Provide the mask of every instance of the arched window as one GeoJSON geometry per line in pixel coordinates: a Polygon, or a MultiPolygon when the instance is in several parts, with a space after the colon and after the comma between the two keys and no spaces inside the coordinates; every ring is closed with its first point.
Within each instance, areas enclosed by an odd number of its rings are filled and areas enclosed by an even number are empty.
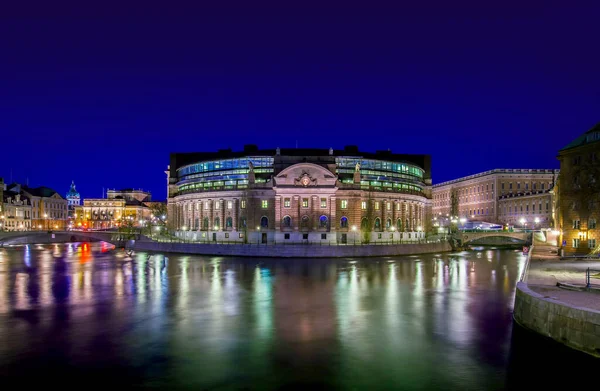
{"type": "Polygon", "coordinates": [[[309,225],[309,217],[307,216],[303,216],[301,219],[301,228],[304,230],[308,229],[309,225]]]}
{"type": "Polygon", "coordinates": [[[227,217],[226,222],[226,228],[232,228],[232,219],[231,217],[227,217]]]}
{"type": "Polygon", "coordinates": [[[348,221],[347,217],[343,216],[340,220],[340,227],[343,228],[348,228],[348,221]]]}
{"type": "Polygon", "coordinates": [[[208,230],[209,228],[209,221],[208,217],[205,217],[203,220],[203,229],[208,230]]]}
{"type": "Polygon", "coordinates": [[[260,224],[261,228],[268,228],[268,218],[266,216],[262,216],[264,217],[261,217],[260,224]]]}
{"type": "Polygon", "coordinates": [[[282,226],[287,228],[291,227],[291,217],[289,216],[285,216],[282,221],[282,226]]]}
{"type": "Polygon", "coordinates": [[[213,229],[218,230],[220,227],[220,221],[219,217],[216,217],[214,220],[214,225],[213,229]]]}
{"type": "Polygon", "coordinates": [[[246,217],[241,217],[240,220],[240,227],[242,228],[246,228],[247,226],[247,222],[246,217]]]}
{"type": "Polygon", "coordinates": [[[379,218],[376,218],[375,221],[374,227],[376,231],[380,230],[381,228],[381,222],[379,218]]]}
{"type": "Polygon", "coordinates": [[[367,218],[363,218],[361,221],[361,230],[368,231],[369,229],[369,222],[367,218]]]}
{"type": "Polygon", "coordinates": [[[323,215],[322,215],[319,220],[319,227],[322,228],[327,228],[328,224],[328,220],[327,216],[323,215]]]}
{"type": "Polygon", "coordinates": [[[397,219],[396,225],[396,229],[399,231],[403,230],[402,229],[402,223],[401,219],[397,219]]]}
{"type": "Polygon", "coordinates": [[[405,230],[409,230],[410,228],[409,219],[407,218],[405,222],[405,230]]]}
{"type": "Polygon", "coordinates": [[[386,221],[386,229],[388,229],[388,230],[392,228],[392,223],[391,219],[388,218],[386,221]]]}

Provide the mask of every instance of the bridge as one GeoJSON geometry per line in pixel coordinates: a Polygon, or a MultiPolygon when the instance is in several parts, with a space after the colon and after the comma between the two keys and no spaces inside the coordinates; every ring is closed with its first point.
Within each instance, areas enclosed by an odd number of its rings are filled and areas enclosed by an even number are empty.
{"type": "Polygon", "coordinates": [[[531,243],[532,239],[532,233],[524,232],[494,231],[489,231],[485,232],[459,232],[456,237],[461,241],[463,245],[491,245],[514,244],[524,244],[531,243]]]}
{"type": "Polygon", "coordinates": [[[77,242],[102,241],[117,245],[121,245],[131,238],[130,235],[114,231],[67,231],[12,231],[10,232],[0,232],[0,246],[13,245],[54,243],[77,242]]]}

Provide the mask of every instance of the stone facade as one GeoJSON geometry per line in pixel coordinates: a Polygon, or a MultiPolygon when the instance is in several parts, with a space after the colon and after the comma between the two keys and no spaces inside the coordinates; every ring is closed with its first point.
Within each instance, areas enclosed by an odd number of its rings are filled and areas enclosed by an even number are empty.
{"type": "Polygon", "coordinates": [[[545,228],[553,226],[552,216],[553,194],[552,190],[556,183],[558,170],[546,169],[496,169],[434,185],[432,190],[433,216],[437,218],[454,217],[471,221],[487,222],[497,224],[514,224],[523,220],[528,228],[545,228]],[[451,205],[455,198],[454,209],[451,205]],[[542,206],[541,212],[539,208],[540,202],[542,206]],[[549,210],[546,209],[547,202],[549,210]]]}
{"type": "Polygon", "coordinates": [[[429,157],[422,155],[395,155],[388,151],[373,154],[361,153],[357,149],[340,151],[326,150],[290,150],[260,151],[255,150],[241,152],[223,151],[217,153],[198,154],[193,159],[185,154],[172,154],[172,164],[167,172],[169,184],[168,227],[180,237],[199,242],[302,243],[353,243],[401,240],[417,240],[424,237],[425,225],[430,214],[430,182],[429,157]]]}
{"type": "Polygon", "coordinates": [[[107,190],[107,198],[96,198],[84,199],[83,206],[75,209],[75,213],[76,217],[74,223],[74,228],[105,229],[118,227],[124,224],[129,224],[137,227],[141,225],[148,224],[151,216],[151,210],[146,203],[151,201],[151,193],[146,191],[140,190],[127,189],[123,190],[107,190]]]}
{"type": "Polygon", "coordinates": [[[561,243],[564,243],[563,249],[568,253],[587,253],[600,246],[600,123],[560,150],[558,156],[560,163],[561,170],[558,187],[558,228],[561,232],[561,243]]]}

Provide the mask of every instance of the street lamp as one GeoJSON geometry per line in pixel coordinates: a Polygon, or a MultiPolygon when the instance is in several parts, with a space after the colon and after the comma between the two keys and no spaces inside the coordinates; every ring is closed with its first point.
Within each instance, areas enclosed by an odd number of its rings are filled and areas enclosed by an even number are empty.
{"type": "Polygon", "coordinates": [[[526,219],[525,218],[521,218],[519,221],[522,226],[523,229],[526,223],[526,219]]]}
{"type": "Polygon", "coordinates": [[[535,229],[537,225],[540,221],[541,220],[537,217],[535,217],[534,220],[535,226],[534,224],[534,229],[535,229]]]}
{"type": "Polygon", "coordinates": [[[357,228],[356,225],[353,225],[352,228],[353,233],[353,237],[354,245],[356,244],[356,232],[357,228]]]}

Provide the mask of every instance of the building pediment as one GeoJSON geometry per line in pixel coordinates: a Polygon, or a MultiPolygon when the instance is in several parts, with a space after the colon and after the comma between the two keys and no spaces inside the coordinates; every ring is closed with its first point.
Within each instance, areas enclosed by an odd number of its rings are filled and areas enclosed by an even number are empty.
{"type": "Polygon", "coordinates": [[[337,179],[335,175],[325,168],[316,164],[308,163],[299,163],[286,168],[274,177],[274,187],[281,187],[335,187],[337,179]]]}

